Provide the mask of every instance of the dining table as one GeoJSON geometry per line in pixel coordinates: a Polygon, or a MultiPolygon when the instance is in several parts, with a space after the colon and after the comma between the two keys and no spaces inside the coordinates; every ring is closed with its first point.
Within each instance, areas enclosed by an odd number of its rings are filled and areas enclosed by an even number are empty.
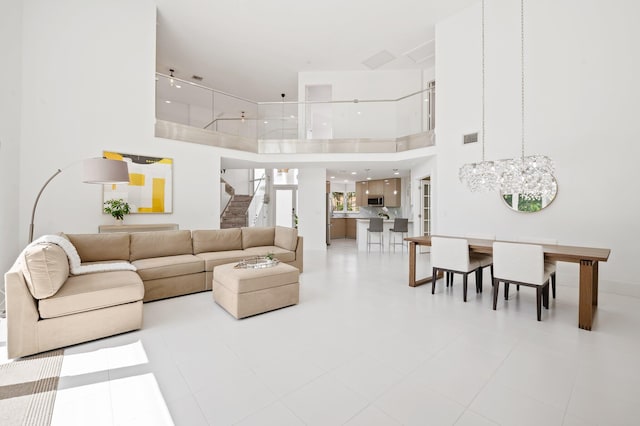
{"type": "MultiPolygon", "coordinates": [[[[543,246],[545,260],[562,262],[579,263],[579,280],[578,325],[580,329],[591,330],[598,302],[598,262],[606,262],[610,254],[610,249],[603,248],[571,246],[565,245],[537,244],[543,246]]],[[[418,246],[431,246],[431,235],[411,237],[404,238],[409,244],[409,286],[415,287],[432,281],[432,276],[416,279],[416,252],[418,246]]],[[[486,254],[492,254],[494,240],[473,238],[467,238],[470,252],[486,254]]],[[[454,237],[445,235],[436,235],[443,237],[454,237]]],[[[517,243],[525,243],[520,241],[517,243]]]]}

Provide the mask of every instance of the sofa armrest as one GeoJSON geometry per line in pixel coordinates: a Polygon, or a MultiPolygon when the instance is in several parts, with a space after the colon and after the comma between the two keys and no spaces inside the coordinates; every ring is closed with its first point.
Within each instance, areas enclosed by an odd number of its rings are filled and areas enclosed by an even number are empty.
{"type": "Polygon", "coordinates": [[[39,315],[37,307],[37,302],[30,293],[23,275],[18,265],[16,263],[5,275],[5,289],[6,293],[5,303],[7,322],[7,353],[9,358],[14,358],[25,355],[39,352],[38,346],[37,323],[39,319],[39,315]]]}
{"type": "Polygon", "coordinates": [[[299,270],[301,274],[303,271],[303,237],[298,235],[297,240],[297,244],[295,254],[296,261],[295,259],[296,266],[299,270]]]}

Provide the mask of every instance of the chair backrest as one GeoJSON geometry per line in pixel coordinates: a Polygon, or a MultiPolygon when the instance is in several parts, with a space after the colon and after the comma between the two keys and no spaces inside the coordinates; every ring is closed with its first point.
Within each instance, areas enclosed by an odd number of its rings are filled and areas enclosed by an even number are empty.
{"type": "Polygon", "coordinates": [[[454,238],[431,237],[431,262],[433,267],[465,272],[469,270],[469,247],[466,239],[454,238]]]}
{"type": "Polygon", "coordinates": [[[394,220],[393,231],[398,232],[408,232],[408,219],[406,218],[395,218],[394,220]]]}
{"type": "Polygon", "coordinates": [[[493,247],[494,277],[499,279],[540,285],[544,283],[544,251],[542,245],[537,245],[516,243],[494,242],[493,247]]]}
{"type": "Polygon", "coordinates": [[[383,230],[383,219],[381,218],[370,218],[369,226],[368,231],[373,232],[382,232],[383,230]]]}

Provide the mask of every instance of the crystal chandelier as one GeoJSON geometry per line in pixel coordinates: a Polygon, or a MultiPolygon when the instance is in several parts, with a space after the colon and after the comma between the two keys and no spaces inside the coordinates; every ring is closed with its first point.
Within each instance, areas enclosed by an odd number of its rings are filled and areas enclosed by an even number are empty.
{"type": "Polygon", "coordinates": [[[484,15],[485,5],[485,0],[482,3],[482,133],[482,161],[477,163],[469,163],[462,166],[459,171],[459,178],[461,182],[466,182],[469,189],[473,192],[477,192],[492,191],[498,189],[498,172],[496,165],[493,161],[485,161],[485,138],[486,134],[485,129],[485,27],[484,29],[485,21],[484,15]]]}
{"type": "Polygon", "coordinates": [[[553,175],[554,171],[553,161],[549,157],[541,155],[533,155],[525,156],[525,100],[524,67],[524,0],[521,0],[521,114],[521,157],[497,161],[497,168],[499,177],[498,181],[500,190],[503,194],[519,194],[526,199],[550,198],[555,193],[557,184],[553,175]]]}
{"type": "Polygon", "coordinates": [[[519,194],[527,200],[552,197],[556,190],[557,186],[554,176],[554,167],[553,162],[549,157],[541,155],[533,155],[525,156],[525,108],[524,75],[524,0],[521,0],[521,136],[521,157],[494,161],[485,161],[485,42],[484,17],[485,0],[482,0],[482,162],[466,164],[460,168],[459,179],[466,182],[471,192],[490,191],[499,189],[502,194],[519,194]]]}

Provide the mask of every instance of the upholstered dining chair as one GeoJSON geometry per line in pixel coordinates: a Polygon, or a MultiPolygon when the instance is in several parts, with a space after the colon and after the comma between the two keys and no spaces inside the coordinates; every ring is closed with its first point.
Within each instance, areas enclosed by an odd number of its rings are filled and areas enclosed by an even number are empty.
{"type": "MultiPolygon", "coordinates": [[[[555,239],[544,238],[534,237],[517,237],[515,241],[525,243],[543,245],[557,245],[558,241],[555,239]]],[[[556,296],[556,270],[551,274],[551,282],[552,296],[555,300],[556,296]]],[[[556,261],[546,260],[545,259],[545,263],[550,263],[555,269],[556,265],[556,261]]],[[[519,284],[516,289],[519,291],[519,284]]]]}
{"type": "Polygon", "coordinates": [[[393,227],[389,229],[390,234],[389,237],[389,247],[393,246],[395,252],[395,246],[399,244],[402,246],[402,250],[404,251],[405,242],[404,241],[404,235],[408,233],[408,218],[395,218],[394,221],[393,227]],[[401,241],[397,244],[395,237],[396,233],[401,233],[401,241]]]}
{"type": "Polygon", "coordinates": [[[450,281],[453,285],[453,273],[463,274],[463,300],[467,302],[467,287],[468,275],[472,272],[476,274],[476,293],[482,292],[482,272],[484,267],[492,267],[492,280],[493,274],[492,260],[491,256],[473,253],[470,253],[467,239],[459,238],[431,237],[431,244],[432,282],[432,293],[434,295],[438,272],[445,272],[448,286],[450,281]]]}
{"type": "Polygon", "coordinates": [[[384,247],[383,242],[384,242],[383,233],[383,218],[370,218],[369,222],[369,226],[367,229],[367,250],[370,251],[370,245],[380,245],[381,251],[384,251],[384,247]],[[371,236],[373,232],[379,234],[378,242],[371,242],[371,236]]]}
{"type": "Polygon", "coordinates": [[[541,321],[541,305],[548,309],[549,303],[549,283],[551,276],[555,271],[555,265],[544,262],[544,251],[542,245],[500,242],[493,242],[494,271],[493,284],[493,309],[496,310],[500,282],[505,283],[505,300],[508,299],[509,284],[523,285],[536,288],[537,321],[541,321]]]}

